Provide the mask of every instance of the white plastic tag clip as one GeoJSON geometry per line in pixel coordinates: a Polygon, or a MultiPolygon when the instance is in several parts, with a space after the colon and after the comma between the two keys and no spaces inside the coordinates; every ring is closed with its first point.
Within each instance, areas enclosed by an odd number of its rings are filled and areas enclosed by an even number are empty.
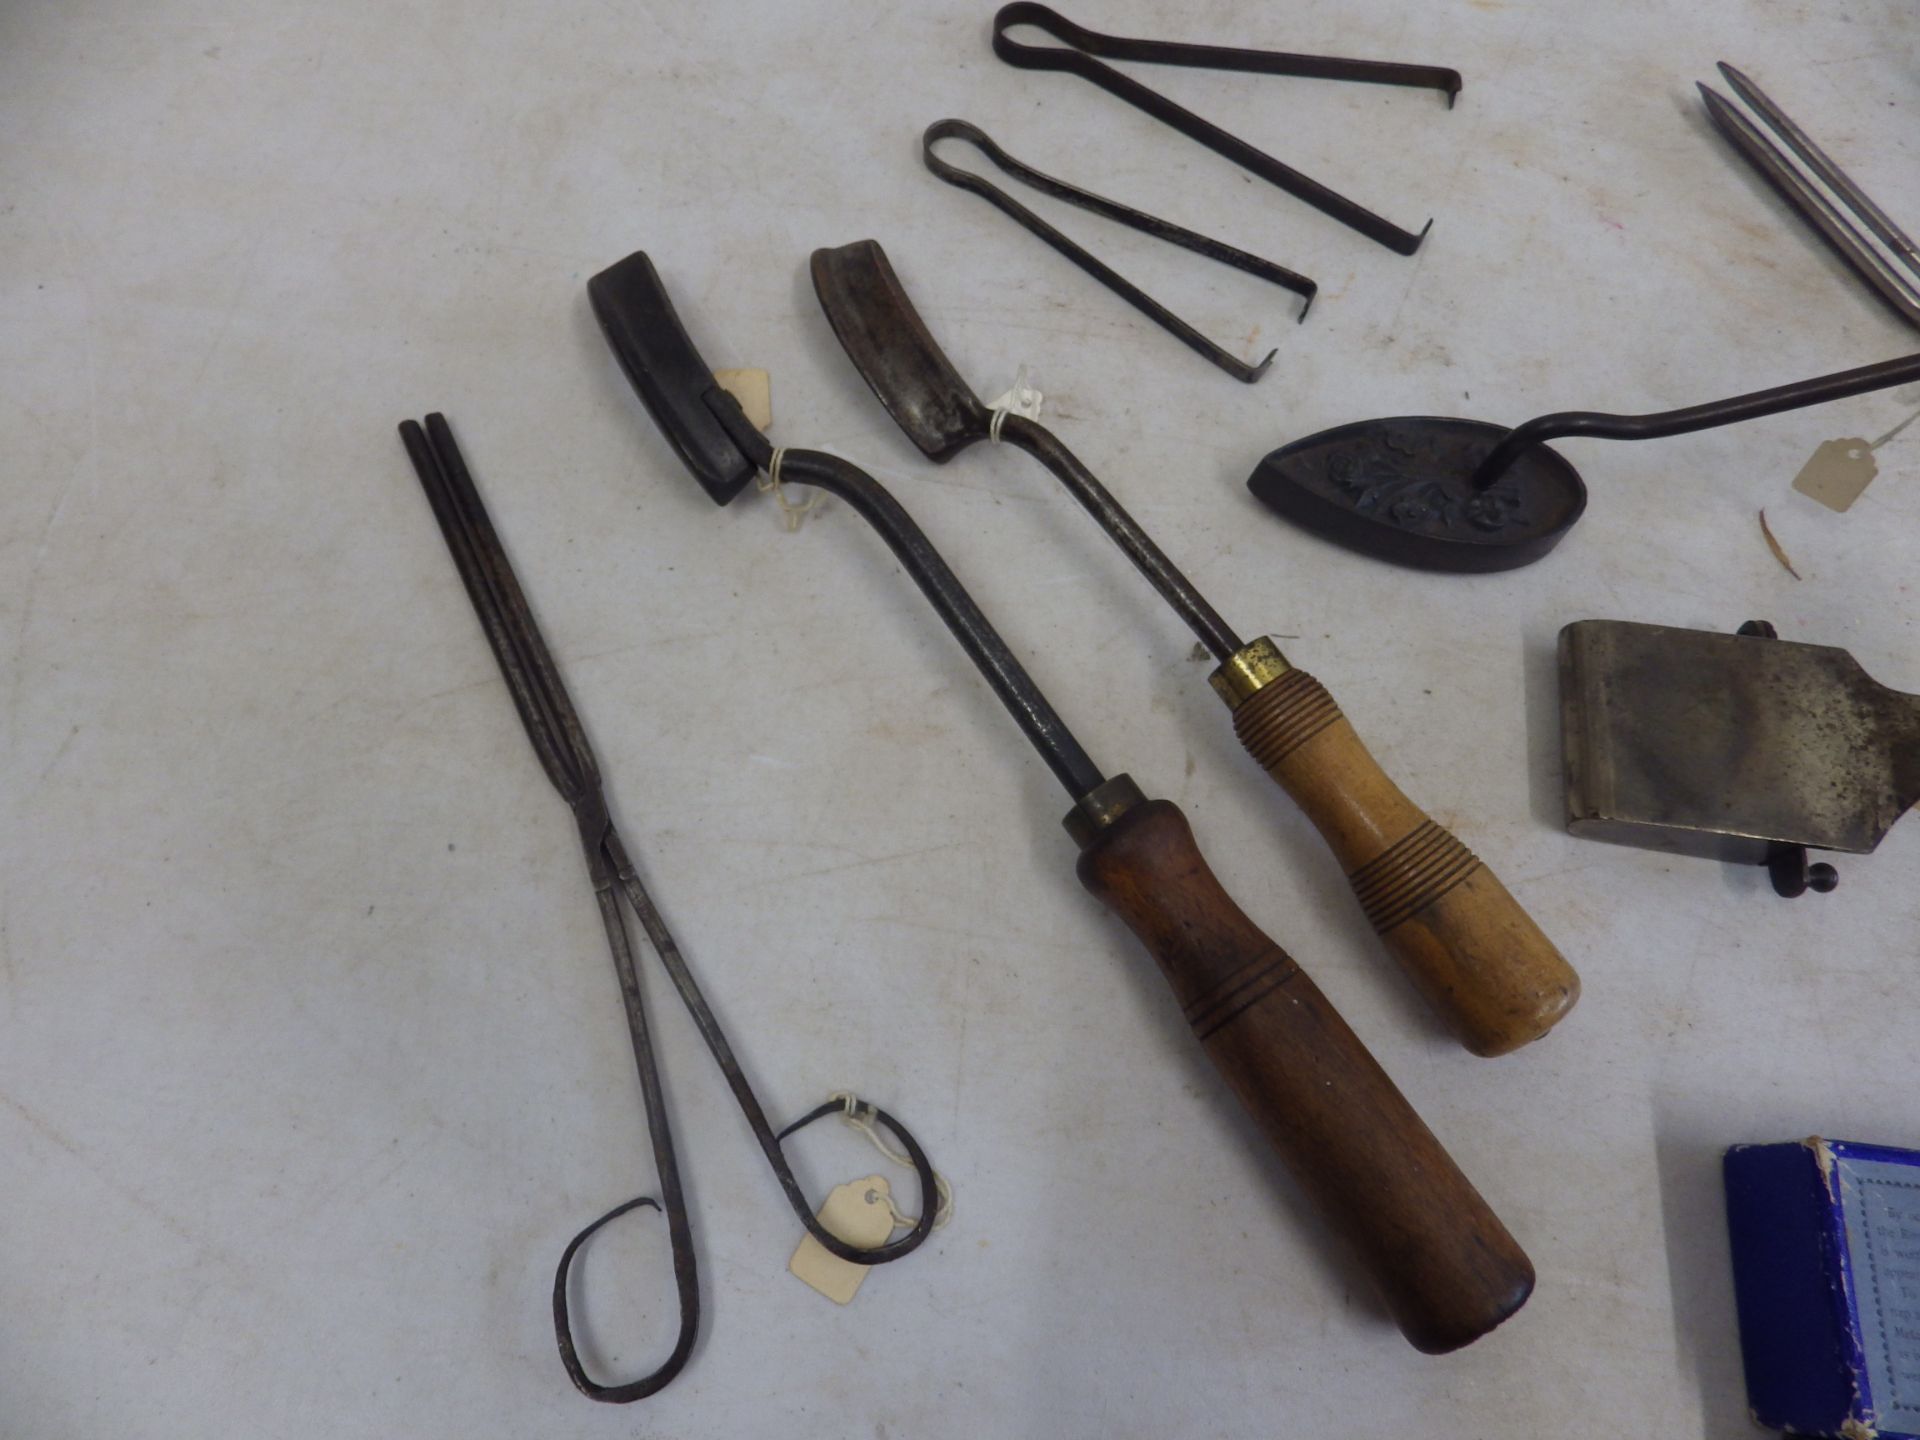
{"type": "Polygon", "coordinates": [[[1007,415],[1014,414],[1029,420],[1038,421],[1041,415],[1044,397],[1041,391],[1028,383],[1028,367],[1023,363],[1018,369],[1013,386],[990,403],[992,414],[989,433],[990,438],[995,444],[1000,441],[1001,428],[1007,415]]]}

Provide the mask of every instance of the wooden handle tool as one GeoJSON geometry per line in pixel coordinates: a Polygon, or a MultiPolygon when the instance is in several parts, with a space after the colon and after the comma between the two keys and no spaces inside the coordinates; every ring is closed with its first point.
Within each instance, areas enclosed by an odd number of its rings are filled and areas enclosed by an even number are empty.
{"type": "Polygon", "coordinates": [[[1374,761],[1320,683],[1292,668],[1269,639],[1245,644],[1101,483],[1052,432],[1022,415],[989,409],[958,374],[921,319],[878,243],[870,240],[814,252],[811,270],[816,293],[843,348],[888,412],[927,457],[943,463],[979,440],[1000,441],[1029,452],[1057,476],[1221,663],[1213,685],[1233,709],[1236,731],[1252,755],[1309,815],[1346,871],[1367,916],[1422,994],[1472,1052],[1486,1056],[1509,1052],[1546,1033],[1572,1007],[1580,991],[1577,975],[1489,869],[1403,795],[1374,761]]]}
{"type": "Polygon", "coordinates": [[[1394,1084],[1298,964],[1251,921],[1214,878],[1180,809],[1166,800],[1146,800],[1128,778],[1120,775],[1081,802],[1065,822],[1082,846],[1078,878],[1126,923],[1154,955],[1202,1046],[1303,1189],[1357,1252],[1404,1334],[1418,1349],[1437,1354],[1463,1346],[1498,1325],[1525,1302],[1535,1278],[1528,1258],[1394,1084]]]}
{"type": "Polygon", "coordinates": [[[1579,977],[1495,874],[1452,834],[1406,797],[1375,760],[1324,686],[1310,674],[1290,666],[1273,640],[1264,637],[1234,651],[1209,679],[1232,710],[1235,733],[1248,753],[1301,807],[1336,855],[1368,919],[1414,984],[1470,1050],[1483,1057],[1508,1053],[1547,1033],[1579,998],[1579,977]]]}

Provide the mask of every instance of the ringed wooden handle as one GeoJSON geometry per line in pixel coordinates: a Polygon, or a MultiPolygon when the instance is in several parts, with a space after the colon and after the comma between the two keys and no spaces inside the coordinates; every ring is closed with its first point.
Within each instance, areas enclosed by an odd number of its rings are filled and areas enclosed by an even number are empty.
{"type": "Polygon", "coordinates": [[[1236,735],[1255,760],[1301,806],[1337,856],[1370,922],[1427,1000],[1472,1052],[1486,1057],[1510,1052],[1547,1033],[1575,1004],[1581,987],[1577,974],[1492,871],[1461,842],[1405,796],[1375,761],[1325,688],[1308,673],[1290,667],[1241,700],[1232,711],[1236,735]]]}
{"type": "Polygon", "coordinates": [[[1119,915],[1155,956],[1202,1045],[1286,1165],[1332,1226],[1353,1245],[1407,1339],[1421,1351],[1440,1353],[1466,1345],[1497,1326],[1527,1300],[1535,1279],[1529,1259],[1382,1069],[1305,973],[1238,908],[1209,869],[1180,810],[1168,801],[1140,801],[1083,840],[1077,871],[1082,883],[1119,915]]]}

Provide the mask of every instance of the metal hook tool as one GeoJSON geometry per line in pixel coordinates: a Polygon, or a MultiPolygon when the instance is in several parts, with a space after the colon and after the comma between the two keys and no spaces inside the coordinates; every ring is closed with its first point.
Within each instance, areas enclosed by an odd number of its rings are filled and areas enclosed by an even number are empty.
{"type": "Polygon", "coordinates": [[[621,1403],[642,1399],[664,1388],[684,1368],[697,1335],[700,1303],[695,1252],[664,1098],[629,937],[618,901],[624,895],[713,1055],[798,1220],[826,1250],[844,1260],[869,1266],[896,1260],[920,1246],[935,1224],[936,1177],[926,1154],[902,1124],[874,1105],[858,1105],[897,1138],[911,1161],[920,1185],[921,1214],[905,1236],[870,1250],[852,1248],[820,1224],[783,1155],[781,1141],[829,1113],[855,1113],[840,1097],[828,1100],[775,1134],[719,1023],[627,853],[609,814],[596,761],[582,726],[444,416],[434,413],[421,424],[404,421],[399,430],[541,764],[574,813],[623,999],[663,1203],[645,1195],[618,1206],[582,1230],[565,1247],[557,1267],[552,1300],[556,1337],[564,1367],[577,1388],[594,1400],[621,1403]],[[680,1310],[678,1338],[668,1358],[650,1374],[631,1382],[605,1386],[588,1377],[576,1351],[569,1320],[568,1283],[573,1259],[584,1242],[608,1222],[641,1206],[665,1210],[680,1310]]]}
{"type": "Polygon", "coordinates": [[[1906,322],[1920,328],[1920,248],[1784,111],[1741,71],[1721,61],[1718,68],[1731,87],[1848,209],[1845,214],[1788,161],[1780,149],[1722,96],[1704,84],[1697,85],[1711,120],[1742,155],[1781,196],[1906,322]],[[1855,220],[1873,232],[1892,254],[1883,254],[1863,235],[1855,220]]]}
{"type": "Polygon", "coordinates": [[[1418,233],[1406,231],[1093,57],[1254,73],[1436,89],[1446,95],[1450,109],[1463,83],[1458,71],[1442,67],[1136,39],[1103,34],[1075,24],[1046,5],[1018,0],[1001,8],[993,20],[993,48],[1002,61],[1020,68],[1066,71],[1080,76],[1369,238],[1402,255],[1415,254],[1431,226],[1430,218],[1418,233]],[[1018,25],[1034,26],[1062,43],[1056,46],[1037,46],[1012,40],[1006,32],[1018,25]]]}
{"type": "Polygon", "coordinates": [[[1304,321],[1318,287],[1310,278],[1232,246],[1038,172],[1008,154],[981,129],[962,119],[943,119],[929,127],[923,137],[923,157],[927,168],[944,181],[979,195],[1221,369],[1248,384],[1265,375],[1278,351],[1273,350],[1255,367],[1230,354],[991,182],[939,158],[934,147],[940,140],[955,139],[972,144],[1003,171],[1046,194],[1253,275],[1304,297],[1298,320],[1304,321]]]}

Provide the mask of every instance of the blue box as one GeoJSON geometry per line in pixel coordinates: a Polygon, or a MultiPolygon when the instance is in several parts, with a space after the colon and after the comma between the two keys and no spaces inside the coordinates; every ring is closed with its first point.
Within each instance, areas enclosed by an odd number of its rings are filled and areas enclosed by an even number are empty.
{"type": "Polygon", "coordinates": [[[1759,1424],[1804,1435],[1850,1440],[1920,1440],[1920,1152],[1816,1138],[1798,1142],[1732,1147],[1724,1157],[1724,1176],[1741,1342],[1751,1411],[1759,1424]]]}

